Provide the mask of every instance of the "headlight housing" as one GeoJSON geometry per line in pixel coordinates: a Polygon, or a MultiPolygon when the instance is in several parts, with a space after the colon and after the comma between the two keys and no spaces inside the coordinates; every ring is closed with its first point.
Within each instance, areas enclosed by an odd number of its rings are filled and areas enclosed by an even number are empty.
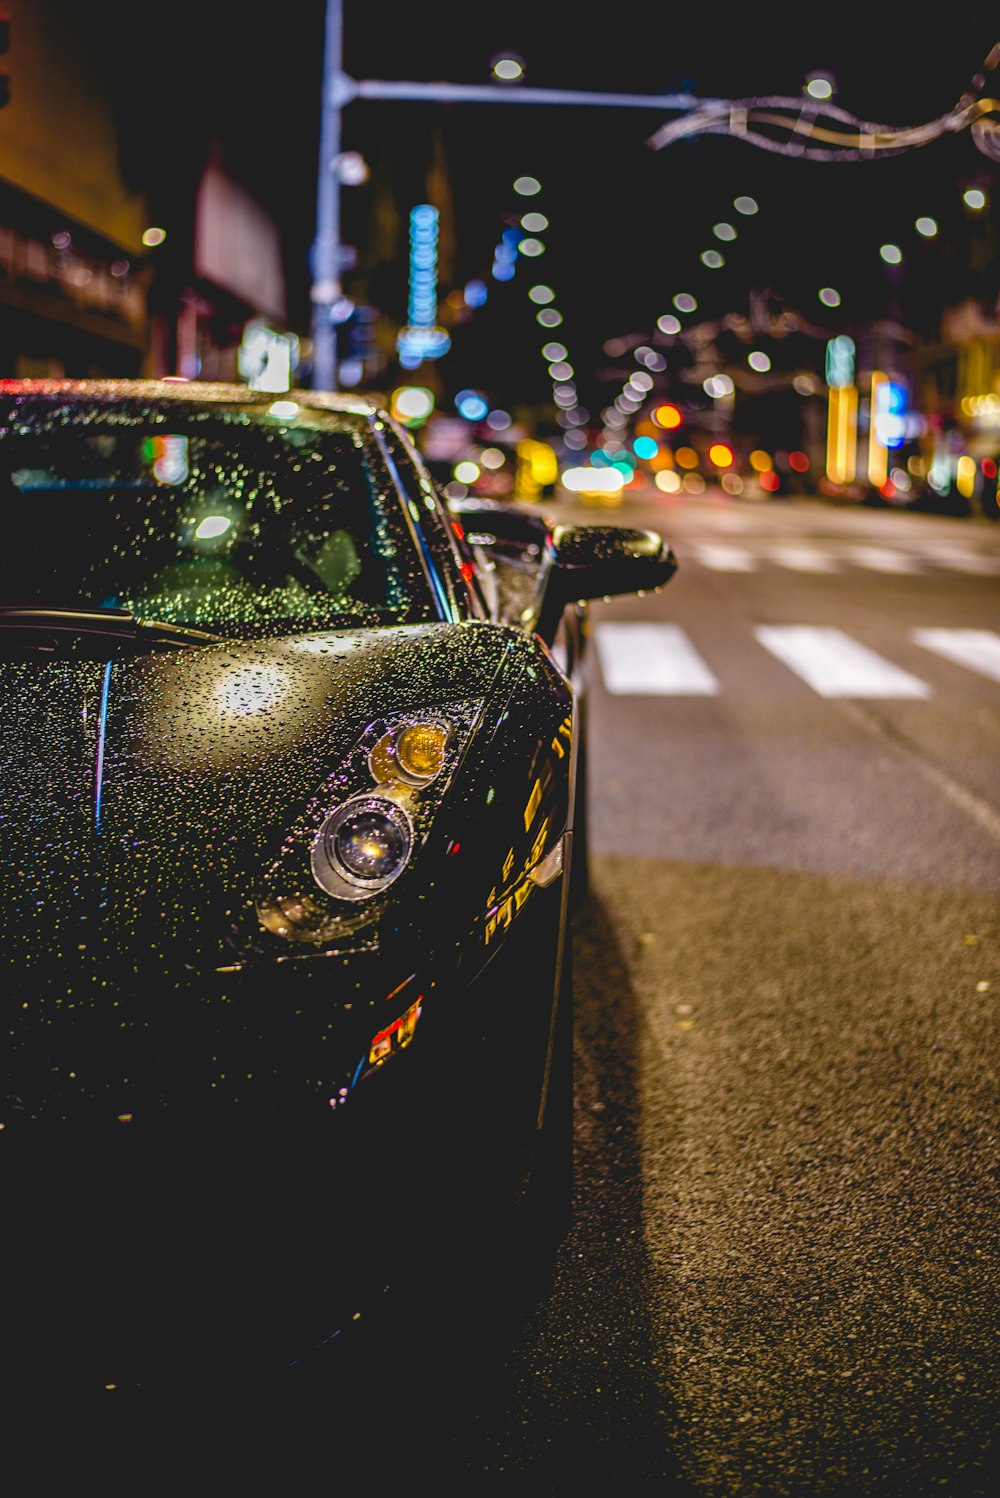
{"type": "Polygon", "coordinates": [[[263,890],[254,902],[259,926],[288,942],[324,946],[374,920],[384,907],[383,895],[408,868],[429,834],[435,813],[462,760],[483,709],[483,700],[476,699],[395,714],[370,723],[340,768],[322,785],[265,878],[263,890]]]}

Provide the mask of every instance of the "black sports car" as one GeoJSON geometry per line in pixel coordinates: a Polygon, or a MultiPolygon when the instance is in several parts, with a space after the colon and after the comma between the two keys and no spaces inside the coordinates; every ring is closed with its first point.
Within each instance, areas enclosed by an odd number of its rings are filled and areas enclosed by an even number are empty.
{"type": "Polygon", "coordinates": [[[550,1260],[569,1220],[572,1156],[571,907],[585,873],[583,764],[587,599],[662,587],[676,563],[659,535],[620,527],[554,527],[537,512],[480,501],[449,509],[406,432],[369,399],[197,382],[0,381],[0,622],[3,1010],[0,1115],[7,1323],[2,1341],[5,1379],[117,1387],[238,1370],[284,1379],[372,1327],[400,1338],[412,1311],[477,1294],[477,1317],[500,1277],[513,1286],[550,1260]]]}

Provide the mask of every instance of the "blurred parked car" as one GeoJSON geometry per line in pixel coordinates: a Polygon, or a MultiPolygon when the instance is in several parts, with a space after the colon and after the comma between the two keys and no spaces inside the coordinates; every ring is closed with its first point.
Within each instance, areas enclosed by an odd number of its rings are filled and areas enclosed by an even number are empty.
{"type": "Polygon", "coordinates": [[[297,1375],[322,1357],[349,1360],[371,1325],[391,1341],[416,1307],[447,1323],[474,1322],[507,1286],[540,1284],[569,1221],[572,1154],[572,991],[569,935],[573,879],[585,877],[584,729],[587,599],[662,587],[676,563],[658,534],[625,528],[552,526],[540,515],[481,501],[448,507],[405,430],[366,398],[195,383],[0,381],[2,792],[3,1055],[0,1112],[8,1305],[2,1356],[6,1383],[109,1387],[297,1375]]]}

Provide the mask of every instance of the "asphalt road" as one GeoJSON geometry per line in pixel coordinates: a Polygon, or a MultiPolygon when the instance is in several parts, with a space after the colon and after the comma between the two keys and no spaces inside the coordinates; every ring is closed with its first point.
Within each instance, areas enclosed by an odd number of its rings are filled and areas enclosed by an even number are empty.
{"type": "Polygon", "coordinates": [[[577,922],[577,1212],[553,1288],[489,1378],[480,1369],[432,1404],[406,1439],[406,1464],[448,1492],[546,1494],[614,1491],[733,1498],[976,1496],[991,1491],[998,1417],[998,937],[1000,933],[1000,679],[940,655],[912,633],[932,629],[998,633],[1000,528],[988,523],[790,503],[744,508],[711,494],[702,505],[640,506],[582,518],[660,525],[681,558],[679,574],[660,596],[599,604],[593,622],[669,626],[674,659],[686,660],[688,690],[607,690],[612,655],[592,691],[592,895],[577,922]],[[836,629],[893,669],[843,653],[820,684],[806,682],[755,630],[836,629]]]}

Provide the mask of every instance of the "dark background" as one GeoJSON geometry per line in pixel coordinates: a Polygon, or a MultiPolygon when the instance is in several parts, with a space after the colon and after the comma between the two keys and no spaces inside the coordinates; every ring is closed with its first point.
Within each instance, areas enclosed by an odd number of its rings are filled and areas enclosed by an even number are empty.
{"type": "MultiPolygon", "coordinates": [[[[478,276],[489,281],[489,301],[453,337],[447,379],[540,399],[551,384],[538,348],[548,335],[566,344],[584,402],[613,398],[619,368],[603,346],[620,335],[648,335],[678,289],[695,294],[706,317],[746,308],[750,289],[763,287],[809,318],[825,316],[832,332],[894,309],[909,325],[932,327],[940,304],[989,293],[993,228],[961,206],[963,187],[995,184],[998,167],[977,149],[967,128],[899,156],[861,162],[812,162],[773,153],[728,136],[698,136],[655,151],[646,142],[676,112],[652,108],[354,100],[342,110],[342,149],[362,152],[371,172],[366,185],[341,189],[342,240],[357,250],[357,266],[343,275],[347,294],[405,322],[407,217],[412,204],[430,198],[441,210],[440,295],[478,276]],[[504,227],[532,207],[548,215],[547,252],[502,285],[489,279],[493,248],[504,227]],[[557,334],[540,335],[524,290],[535,279],[551,285],[565,320],[557,334]],[[887,238],[905,252],[905,274],[891,279],[877,252],[887,238]],[[942,233],[931,243],[912,229],[918,212],[937,217],[942,233]],[[538,198],[517,197],[511,182],[525,172],[543,182],[538,198]],[[761,207],[754,219],[740,219],[731,206],[737,193],[751,194],[761,207]],[[844,300],[832,317],[816,300],[820,285],[834,285],[844,300]],[[697,256],[709,246],[724,250],[726,269],[706,272],[697,256]],[[730,220],[741,237],[728,247],[712,237],[713,223],[730,220]]],[[[449,3],[386,9],[343,0],[343,69],[352,78],[487,84],[494,55],[512,49],[525,61],[525,86],[635,94],[690,92],[699,99],[800,96],[809,71],[823,68],[836,79],[835,102],[863,119],[895,127],[927,123],[953,107],[1000,36],[1000,18],[991,4],[952,8],[762,6],[727,9],[639,4],[595,7],[516,3],[492,8],[449,3]]],[[[126,172],[146,185],[154,211],[173,233],[191,213],[191,187],[210,138],[217,139],[225,167],[247,184],[283,229],[292,326],[309,327],[310,251],[315,228],[325,3],[308,0],[262,10],[183,0],[145,15],[117,0],[106,0],[82,14],[67,6],[67,24],[102,28],[106,61],[123,121],[122,148],[126,172]]],[[[976,95],[1000,93],[995,74],[976,95]]]]}

